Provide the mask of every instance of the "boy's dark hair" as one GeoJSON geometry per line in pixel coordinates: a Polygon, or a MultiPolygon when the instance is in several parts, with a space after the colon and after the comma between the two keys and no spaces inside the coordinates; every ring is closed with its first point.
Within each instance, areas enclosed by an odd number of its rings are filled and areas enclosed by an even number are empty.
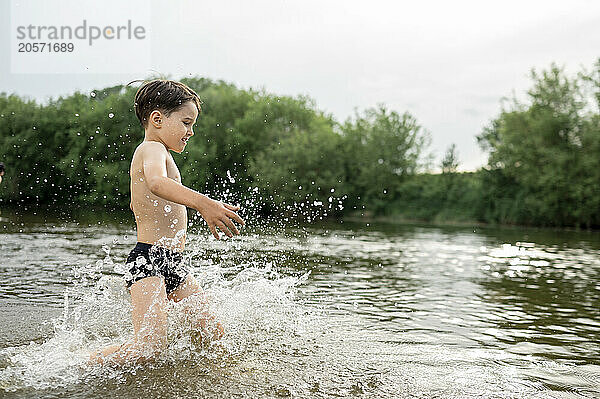
{"type": "Polygon", "coordinates": [[[196,93],[185,84],[170,80],[156,79],[151,81],[145,81],[139,88],[136,93],[134,103],[136,115],[140,122],[142,127],[146,128],[150,114],[155,110],[159,110],[165,113],[167,117],[182,107],[187,101],[192,101],[196,106],[199,112],[201,112],[201,101],[197,93],[196,93]]]}
{"type": "Polygon", "coordinates": [[[5,167],[4,163],[0,162],[0,173],[5,171],[5,167]]]}

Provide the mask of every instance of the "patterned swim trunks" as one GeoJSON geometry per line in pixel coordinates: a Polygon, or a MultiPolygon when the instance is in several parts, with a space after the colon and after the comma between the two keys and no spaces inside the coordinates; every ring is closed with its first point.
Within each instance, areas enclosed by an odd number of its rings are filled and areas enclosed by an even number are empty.
{"type": "Polygon", "coordinates": [[[166,292],[169,294],[182,284],[189,273],[184,266],[184,257],[182,253],[146,243],[137,242],[136,246],[130,253],[127,259],[126,263],[130,273],[125,277],[128,289],[135,282],[150,276],[161,276],[165,279],[166,292]]]}

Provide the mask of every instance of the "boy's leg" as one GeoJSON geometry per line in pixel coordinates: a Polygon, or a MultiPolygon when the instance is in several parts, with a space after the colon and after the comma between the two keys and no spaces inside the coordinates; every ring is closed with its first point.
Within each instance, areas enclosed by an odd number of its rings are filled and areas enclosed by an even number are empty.
{"type": "Polygon", "coordinates": [[[192,295],[204,295],[204,292],[200,286],[197,280],[190,274],[188,274],[183,283],[182,283],[174,290],[168,294],[167,298],[175,302],[178,302],[192,295]]]}
{"type": "Polygon", "coordinates": [[[193,323],[195,328],[206,332],[208,329],[212,330],[213,339],[219,339],[223,336],[224,332],[223,326],[208,312],[206,297],[203,290],[197,280],[189,273],[184,282],[168,295],[168,299],[177,302],[187,299],[184,305],[184,310],[188,315],[193,323]]]}
{"type": "Polygon", "coordinates": [[[134,283],[130,288],[132,308],[132,318],[135,336],[133,341],[119,346],[114,345],[107,348],[90,356],[90,362],[103,362],[107,356],[110,356],[110,361],[119,364],[123,364],[129,361],[144,360],[152,359],[155,355],[167,347],[167,320],[166,307],[167,299],[164,278],[156,276],[150,276],[142,279],[134,283]]]}
{"type": "Polygon", "coordinates": [[[164,278],[157,276],[151,276],[142,279],[134,283],[130,288],[132,308],[132,318],[136,342],[141,345],[152,349],[158,351],[165,349],[167,345],[167,315],[166,310],[167,298],[164,278]]]}

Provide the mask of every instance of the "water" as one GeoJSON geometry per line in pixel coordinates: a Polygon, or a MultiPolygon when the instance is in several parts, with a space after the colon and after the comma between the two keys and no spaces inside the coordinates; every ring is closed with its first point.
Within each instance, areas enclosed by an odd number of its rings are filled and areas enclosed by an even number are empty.
{"type": "Polygon", "coordinates": [[[136,241],[132,224],[79,218],[79,223],[62,221],[49,215],[20,215],[4,210],[0,224],[0,398],[57,397],[227,397],[522,398],[575,398],[600,396],[600,233],[546,231],[515,229],[450,228],[349,223],[332,223],[282,229],[267,229],[249,224],[241,237],[218,242],[198,227],[191,230],[187,249],[192,254],[195,274],[211,297],[211,310],[224,323],[227,332],[221,341],[198,345],[174,305],[170,318],[170,348],[156,364],[124,370],[84,366],[87,351],[130,338],[129,299],[117,272],[136,241]]]}

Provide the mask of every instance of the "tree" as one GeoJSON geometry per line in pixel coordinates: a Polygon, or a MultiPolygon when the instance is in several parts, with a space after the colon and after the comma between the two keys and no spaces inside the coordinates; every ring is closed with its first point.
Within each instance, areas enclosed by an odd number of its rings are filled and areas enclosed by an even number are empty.
{"type": "Polygon", "coordinates": [[[402,114],[388,109],[381,103],[377,108],[369,108],[361,114],[356,113],[354,119],[348,119],[341,127],[343,138],[343,149],[345,161],[345,173],[348,178],[349,187],[352,195],[351,202],[355,199],[357,207],[362,205],[376,213],[383,212],[390,200],[398,191],[399,187],[407,176],[415,174],[421,166],[421,158],[426,147],[429,143],[428,133],[424,131],[413,116],[406,112],[402,114]]]}
{"type": "Polygon", "coordinates": [[[447,149],[443,159],[442,158],[441,165],[442,173],[447,174],[456,173],[459,163],[458,153],[456,149],[456,145],[453,143],[447,149]]]}
{"type": "Polygon", "coordinates": [[[597,201],[598,173],[600,154],[594,143],[598,142],[597,114],[590,113],[590,99],[582,88],[586,81],[580,77],[567,77],[562,69],[552,63],[550,69],[539,73],[533,69],[531,76],[534,85],[527,93],[528,102],[522,103],[514,99],[508,109],[503,109],[499,117],[478,136],[479,143],[490,152],[487,169],[501,175],[487,181],[514,182],[510,190],[514,209],[511,213],[517,217],[511,222],[541,225],[572,226],[585,226],[596,225],[600,222],[597,201]]]}

